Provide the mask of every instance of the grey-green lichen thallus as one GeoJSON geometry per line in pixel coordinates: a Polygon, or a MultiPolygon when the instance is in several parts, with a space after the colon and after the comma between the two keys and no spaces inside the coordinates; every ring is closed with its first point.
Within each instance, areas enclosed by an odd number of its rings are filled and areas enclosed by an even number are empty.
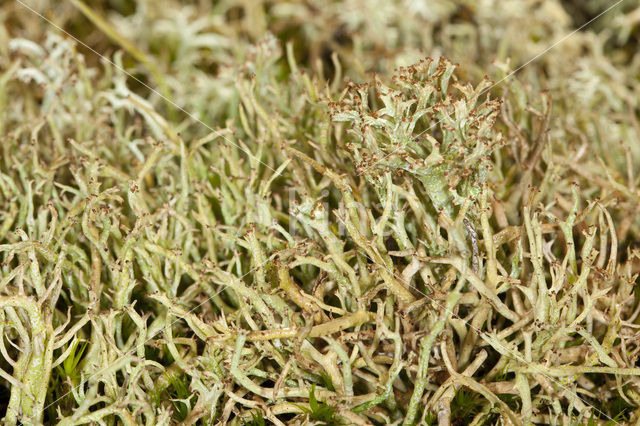
{"type": "Polygon", "coordinates": [[[5,424],[120,425],[556,425],[637,424],[640,419],[638,266],[640,231],[639,11],[637,2],[537,0],[330,1],[324,2],[126,0],[51,2],[20,0],[0,3],[0,413],[5,424]]]}

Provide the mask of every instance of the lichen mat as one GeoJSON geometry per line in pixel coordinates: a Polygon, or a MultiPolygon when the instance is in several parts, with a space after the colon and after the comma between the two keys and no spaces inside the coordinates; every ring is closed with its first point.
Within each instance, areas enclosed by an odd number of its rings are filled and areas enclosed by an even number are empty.
{"type": "Polygon", "coordinates": [[[634,1],[414,1],[248,2],[102,1],[46,2],[19,0],[0,4],[0,414],[6,424],[204,425],[419,424],[433,425],[634,424],[640,422],[639,341],[640,206],[639,9],[634,1]]]}

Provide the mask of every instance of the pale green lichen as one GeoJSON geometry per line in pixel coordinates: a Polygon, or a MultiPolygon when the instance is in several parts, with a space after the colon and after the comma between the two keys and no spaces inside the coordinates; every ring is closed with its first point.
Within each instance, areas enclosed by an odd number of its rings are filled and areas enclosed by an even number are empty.
{"type": "Polygon", "coordinates": [[[588,21],[613,5],[606,1],[479,1],[262,2],[95,1],[7,2],[0,6],[0,385],[5,424],[363,424],[626,424],[640,421],[638,274],[640,270],[640,133],[638,64],[639,10],[634,2],[623,2],[593,22],[588,21]],[[64,36],[35,11],[78,38],[64,36]]]}

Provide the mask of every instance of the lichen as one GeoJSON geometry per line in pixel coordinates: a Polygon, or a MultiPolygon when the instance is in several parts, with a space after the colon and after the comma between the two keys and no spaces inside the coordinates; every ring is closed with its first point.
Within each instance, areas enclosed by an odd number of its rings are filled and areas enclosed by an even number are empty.
{"type": "Polygon", "coordinates": [[[0,5],[0,390],[5,424],[362,424],[563,424],[628,423],[640,421],[639,317],[640,157],[639,9],[633,2],[528,0],[254,2],[96,1],[46,2],[21,0],[0,5]]]}

